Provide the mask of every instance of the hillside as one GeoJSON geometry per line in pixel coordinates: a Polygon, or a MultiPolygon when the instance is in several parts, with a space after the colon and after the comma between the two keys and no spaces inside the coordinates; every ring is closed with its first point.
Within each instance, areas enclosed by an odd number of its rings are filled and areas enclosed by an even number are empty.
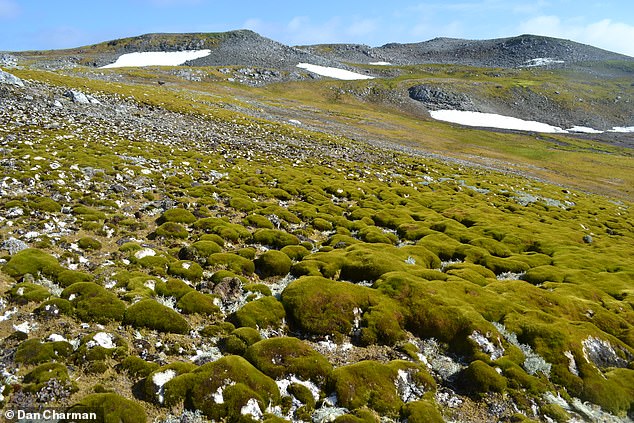
{"type": "Polygon", "coordinates": [[[547,64],[558,66],[583,62],[622,60],[632,61],[634,58],[567,40],[526,34],[521,36],[488,40],[471,40],[447,38],[436,38],[425,42],[404,44],[392,43],[377,47],[350,44],[305,46],[299,47],[337,61],[359,63],[386,62],[396,65],[439,64],[450,64],[481,67],[498,67],[506,68],[533,66],[540,62],[535,59],[548,59],[547,64]]]}
{"type": "MultiPolygon", "coordinates": [[[[442,64],[345,66],[375,79],[340,81],[289,65],[319,52],[287,47],[247,31],[222,34],[147,35],[64,51],[12,53],[1,57],[0,107],[0,404],[3,413],[20,409],[105,410],[105,421],[428,422],[630,422],[634,417],[634,237],[634,146],[631,132],[610,132],[614,126],[632,127],[632,66],[628,60],[579,62],[575,66],[514,68],[442,64]],[[428,112],[446,108],[501,113],[553,122],[566,128],[583,123],[606,131],[599,133],[555,133],[470,127],[433,120],[428,112]],[[190,50],[211,49],[206,57],[180,66],[96,68],[129,53],[190,50]],[[248,61],[255,46],[269,46],[250,65],[248,61]]],[[[320,55],[321,65],[343,68],[337,56],[320,55]]]]}

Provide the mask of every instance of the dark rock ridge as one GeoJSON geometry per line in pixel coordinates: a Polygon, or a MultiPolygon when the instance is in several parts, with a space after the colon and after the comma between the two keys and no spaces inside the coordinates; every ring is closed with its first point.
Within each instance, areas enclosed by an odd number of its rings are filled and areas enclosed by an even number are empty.
{"type": "MultiPolygon", "coordinates": [[[[211,55],[186,63],[191,66],[247,66],[291,70],[301,61],[324,66],[332,66],[354,70],[349,64],[357,63],[362,64],[385,62],[395,65],[444,64],[510,68],[535,65],[558,66],[568,66],[581,63],[613,60],[630,61],[634,58],[568,40],[532,35],[522,35],[515,37],[485,40],[471,40],[447,38],[436,38],[425,42],[401,44],[391,43],[378,47],[372,47],[361,44],[328,44],[291,47],[248,30],[238,30],[219,33],[148,34],[108,41],[103,43],[55,52],[72,61],[95,66],[102,66],[115,61],[120,54],[154,51],[176,51],[206,49],[211,50],[211,55]],[[545,63],[535,62],[535,59],[548,59],[545,63]]],[[[40,55],[44,52],[22,52],[19,56],[40,55]]]]}
{"type": "Polygon", "coordinates": [[[94,60],[90,64],[97,66],[102,66],[114,62],[119,55],[137,52],[164,51],[165,52],[208,49],[212,51],[210,55],[187,63],[188,66],[241,66],[260,67],[276,69],[294,69],[299,62],[306,62],[326,66],[347,67],[331,59],[322,57],[295,47],[291,47],[262,36],[250,30],[237,30],[220,33],[188,33],[178,34],[156,33],[127,38],[113,40],[98,44],[65,51],[75,56],[88,55],[93,56],[94,60]]]}
{"type": "Polygon", "coordinates": [[[302,49],[336,60],[357,63],[388,62],[397,65],[432,64],[452,64],[491,67],[519,67],[531,65],[534,59],[543,58],[570,63],[613,60],[634,60],[634,58],[568,40],[532,35],[521,35],[516,37],[485,40],[471,40],[447,38],[436,38],[425,42],[401,44],[391,43],[378,47],[372,47],[356,44],[341,44],[302,46],[302,49]]]}

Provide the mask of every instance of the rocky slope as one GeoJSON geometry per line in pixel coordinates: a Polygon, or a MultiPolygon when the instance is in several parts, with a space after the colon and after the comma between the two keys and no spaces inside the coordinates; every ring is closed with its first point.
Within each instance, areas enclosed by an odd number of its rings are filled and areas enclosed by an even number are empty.
{"type": "Polygon", "coordinates": [[[472,40],[445,38],[436,38],[426,42],[404,44],[392,43],[377,47],[354,44],[345,44],[302,46],[300,48],[338,61],[358,63],[386,62],[396,65],[439,64],[450,64],[483,67],[524,67],[545,64],[552,66],[563,66],[581,62],[617,60],[634,60],[630,57],[567,40],[533,35],[523,35],[515,37],[487,40],[472,40]],[[548,59],[539,61],[535,59],[548,59]]]}

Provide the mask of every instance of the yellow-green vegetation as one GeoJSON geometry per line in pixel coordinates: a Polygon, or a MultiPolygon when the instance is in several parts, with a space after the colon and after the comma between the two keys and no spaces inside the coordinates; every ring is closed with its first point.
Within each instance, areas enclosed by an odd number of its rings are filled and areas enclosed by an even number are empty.
{"type": "MultiPolygon", "coordinates": [[[[0,242],[19,237],[29,248],[2,254],[2,323],[17,332],[0,340],[3,351],[16,351],[14,361],[26,367],[17,374],[34,389],[53,378],[80,380],[72,400],[87,406],[105,406],[112,419],[146,417],[131,400],[141,386],[147,395],[143,404],[149,419],[183,408],[201,410],[207,419],[237,422],[245,405],[264,413],[278,406],[293,419],[310,420],[313,409],[333,392],[349,413],[337,421],[373,421],[379,416],[432,422],[451,417],[452,411],[436,403],[433,392],[439,384],[476,403],[504,398],[530,417],[536,404],[540,415],[564,422],[568,412],[544,399],[549,391],[571,404],[575,397],[622,417],[634,411],[634,264],[628,259],[634,251],[634,229],[631,198],[634,175],[630,150],[572,137],[492,133],[435,123],[381,102],[365,102],[351,94],[369,82],[303,81],[257,89],[204,82],[193,91],[187,81],[161,88],[141,81],[158,70],[122,71],[119,83],[87,78],[82,67],[71,75],[22,69],[14,72],[39,87],[79,88],[113,104],[126,104],[130,118],[151,123],[154,113],[192,130],[163,134],[165,126],[130,128],[73,111],[84,106],[67,104],[68,120],[18,125],[10,118],[0,124],[0,138],[6,139],[6,185],[19,187],[0,198],[0,212],[12,217],[0,220],[0,242]],[[232,112],[232,107],[256,108],[240,101],[246,97],[264,105],[304,105],[321,118],[305,120],[312,127],[340,124],[384,140],[427,147],[512,171],[508,173],[383,150],[340,137],[232,112]],[[97,324],[113,336],[114,348],[90,346],[97,324]],[[449,377],[436,367],[435,353],[455,360],[457,368],[449,377]],[[48,340],[52,332],[81,342],[75,349],[69,342],[48,340]],[[317,384],[319,399],[293,377],[317,384]],[[525,172],[566,185],[553,185],[518,175],[525,172]],[[158,388],[151,378],[162,373],[173,377],[158,388]],[[57,164],[48,172],[32,170],[47,160],[57,164]],[[91,393],[93,382],[118,393],[91,393]],[[399,381],[418,388],[406,396],[399,381]],[[288,397],[274,380],[288,381],[288,397]],[[340,98],[332,98],[332,88],[345,89],[340,98]],[[433,338],[438,352],[423,347],[433,338]],[[426,357],[432,369],[423,368],[421,355],[426,357]],[[38,191],[27,197],[16,189],[38,191]]],[[[401,68],[395,81],[374,80],[375,87],[395,89],[430,80],[466,80],[477,92],[499,84],[500,97],[519,89],[547,89],[547,75],[536,70],[507,70],[498,78],[473,69],[401,68]]],[[[572,90],[577,86],[556,72],[553,80],[572,90]]]]}
{"type": "Polygon", "coordinates": [[[124,324],[130,325],[136,328],[145,328],[157,330],[163,332],[170,332],[184,334],[189,333],[190,327],[186,320],[177,312],[151,299],[142,300],[126,309],[123,320],[124,324]]]}
{"type": "Polygon", "coordinates": [[[327,381],[332,371],[332,365],[321,355],[304,342],[296,338],[290,337],[280,337],[260,341],[250,346],[246,351],[244,357],[265,374],[272,378],[277,379],[290,375],[294,375],[304,380],[310,380],[321,385],[327,381]]]}
{"type": "Polygon", "coordinates": [[[123,422],[128,423],[142,423],[147,421],[147,416],[142,406],[135,401],[124,398],[115,393],[97,393],[86,396],[77,403],[68,408],[67,413],[94,413],[96,409],[101,414],[98,414],[99,419],[105,423],[123,422]]]}
{"type": "Polygon", "coordinates": [[[425,391],[434,390],[436,386],[432,377],[422,368],[407,362],[393,361],[387,364],[368,360],[335,369],[332,374],[332,385],[343,406],[351,409],[355,409],[366,406],[377,411],[382,415],[398,415],[403,403],[395,384],[399,370],[410,375],[412,379],[411,384],[418,386],[425,391]]]}

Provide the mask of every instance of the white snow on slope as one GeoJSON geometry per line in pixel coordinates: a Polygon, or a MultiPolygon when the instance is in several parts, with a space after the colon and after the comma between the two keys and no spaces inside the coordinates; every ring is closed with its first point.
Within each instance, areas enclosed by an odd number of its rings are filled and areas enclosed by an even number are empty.
{"type": "Polygon", "coordinates": [[[526,67],[545,66],[551,64],[558,64],[565,63],[564,61],[551,58],[534,58],[536,59],[531,59],[525,62],[527,63],[526,67]]]}
{"type": "Polygon", "coordinates": [[[370,62],[369,65],[389,66],[392,64],[389,62],[380,61],[378,62],[370,62]]]}
{"type": "Polygon", "coordinates": [[[520,130],[548,133],[568,133],[564,129],[539,122],[533,121],[528,121],[520,119],[496,114],[453,110],[439,110],[430,112],[431,117],[438,120],[460,124],[468,126],[489,127],[494,128],[520,130]]]}
{"type": "Polygon", "coordinates": [[[297,67],[304,69],[322,76],[324,76],[342,80],[355,80],[370,79],[374,79],[372,76],[364,75],[346,70],[332,67],[327,67],[305,63],[299,63],[297,67]]]}
{"type": "Polygon", "coordinates": [[[589,127],[579,126],[575,126],[573,127],[568,129],[567,131],[572,132],[582,133],[595,134],[603,133],[603,131],[597,130],[589,127]]]}
{"type": "Polygon", "coordinates": [[[629,126],[631,127],[615,127],[611,130],[609,132],[629,133],[634,133],[634,126],[629,126]]]}
{"type": "Polygon", "coordinates": [[[103,68],[133,67],[154,66],[178,66],[188,61],[208,56],[212,52],[208,49],[202,50],[192,50],[172,52],[141,52],[129,53],[119,56],[115,62],[102,67],[103,68]]]}

